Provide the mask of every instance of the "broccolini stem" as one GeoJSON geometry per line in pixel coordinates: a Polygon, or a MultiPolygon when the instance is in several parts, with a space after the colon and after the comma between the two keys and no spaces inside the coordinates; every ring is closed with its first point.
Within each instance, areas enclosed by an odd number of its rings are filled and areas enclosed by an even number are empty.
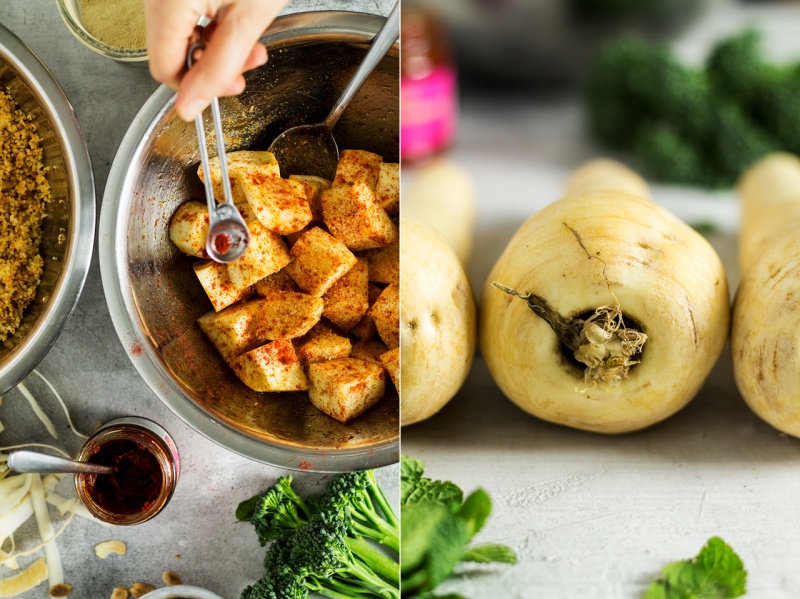
{"type": "Polygon", "coordinates": [[[396,531],[399,527],[399,523],[398,518],[389,504],[384,493],[374,477],[374,471],[370,470],[366,472],[371,484],[368,490],[371,497],[381,510],[386,520],[396,531]]]}
{"type": "Polygon", "coordinates": [[[376,526],[371,526],[353,518],[352,521],[352,530],[361,535],[372,539],[386,546],[399,553],[399,538],[396,532],[382,530],[378,528],[379,524],[369,521],[376,526]]]}
{"type": "Polygon", "coordinates": [[[396,586],[399,582],[399,564],[372,546],[365,540],[361,537],[357,538],[348,537],[346,540],[349,547],[353,554],[359,558],[378,575],[396,586]]]}
{"type": "Polygon", "coordinates": [[[399,593],[396,588],[391,587],[358,559],[354,559],[347,565],[350,571],[363,585],[363,586],[384,599],[399,599],[399,593]]]}

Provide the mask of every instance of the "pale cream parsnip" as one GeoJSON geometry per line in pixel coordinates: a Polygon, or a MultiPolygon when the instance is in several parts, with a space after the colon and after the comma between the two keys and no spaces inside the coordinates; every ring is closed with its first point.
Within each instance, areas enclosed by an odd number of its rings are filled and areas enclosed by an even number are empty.
{"type": "Polygon", "coordinates": [[[739,389],[746,402],[757,415],[780,431],[800,437],[800,341],[798,334],[800,328],[800,210],[800,159],[790,154],[773,154],[759,161],[745,173],[738,187],[742,208],[742,230],[740,236],[740,260],[742,278],[734,303],[731,343],[735,377],[739,389]]]}
{"type": "Polygon", "coordinates": [[[480,347],[494,378],[505,394],[527,412],[552,422],[601,433],[621,433],[645,428],[677,412],[696,394],[726,344],[729,322],[729,298],[725,274],[719,257],[703,237],[658,205],[640,196],[648,190],[638,175],[611,161],[591,162],[571,176],[566,196],[529,219],[512,238],[483,287],[480,312],[480,347]],[[507,293],[513,289],[523,298],[507,293]]]}
{"type": "Polygon", "coordinates": [[[405,426],[428,418],[440,410],[457,392],[466,378],[474,357],[476,325],[475,305],[470,286],[458,257],[445,240],[426,226],[404,217],[401,221],[400,266],[401,270],[400,293],[401,319],[400,335],[401,351],[400,377],[401,381],[401,424],[405,426]]]}

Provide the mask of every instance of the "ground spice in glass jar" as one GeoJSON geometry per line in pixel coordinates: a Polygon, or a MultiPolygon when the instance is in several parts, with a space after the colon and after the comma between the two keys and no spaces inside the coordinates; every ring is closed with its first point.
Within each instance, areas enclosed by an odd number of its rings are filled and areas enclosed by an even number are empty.
{"type": "Polygon", "coordinates": [[[140,49],[145,47],[145,22],[143,0],[79,0],[79,6],[83,25],[90,34],[101,42],[114,47],[126,49],[140,49]]]}

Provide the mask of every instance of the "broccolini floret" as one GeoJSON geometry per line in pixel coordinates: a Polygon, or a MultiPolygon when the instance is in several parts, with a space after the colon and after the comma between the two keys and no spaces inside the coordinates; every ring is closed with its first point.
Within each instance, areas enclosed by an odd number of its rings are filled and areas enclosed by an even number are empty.
{"type": "Polygon", "coordinates": [[[377,541],[396,551],[399,547],[398,521],[371,471],[337,475],[329,484],[324,496],[304,500],[295,493],[289,476],[279,479],[271,489],[240,504],[236,512],[237,519],[250,521],[255,527],[262,545],[272,541],[265,560],[266,572],[264,578],[243,591],[242,599],[305,599],[310,591],[332,599],[371,597],[399,599],[399,563],[368,542],[364,537],[377,541]]]}

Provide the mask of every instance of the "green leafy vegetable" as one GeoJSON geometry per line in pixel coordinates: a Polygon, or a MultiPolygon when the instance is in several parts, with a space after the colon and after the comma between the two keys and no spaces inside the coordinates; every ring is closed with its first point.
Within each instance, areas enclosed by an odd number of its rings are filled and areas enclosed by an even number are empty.
{"type": "Polygon", "coordinates": [[[464,599],[456,595],[438,596],[431,593],[453,573],[454,568],[461,562],[494,563],[516,563],[516,556],[510,548],[502,545],[481,545],[469,548],[469,542],[483,527],[491,512],[491,501],[487,493],[480,488],[464,499],[463,491],[450,481],[437,481],[424,477],[424,464],[418,460],[403,456],[401,463],[401,509],[402,529],[401,586],[403,597],[418,599],[464,599]]]}
{"type": "Polygon", "coordinates": [[[622,36],[604,46],[589,71],[584,89],[589,130],[596,139],[610,146],[629,151],[648,176],[664,181],[727,188],[757,159],[770,152],[781,150],[800,153],[800,104],[796,100],[800,92],[800,64],[778,65],[767,62],[762,55],[760,36],[756,31],[748,30],[719,42],[712,50],[705,66],[695,68],[682,64],[665,45],[650,44],[636,36],[622,36]]]}
{"type": "Polygon", "coordinates": [[[373,470],[341,474],[333,478],[322,496],[303,499],[293,490],[291,475],[279,479],[274,486],[263,493],[241,503],[236,510],[237,519],[253,523],[262,546],[272,541],[265,559],[266,572],[263,578],[243,591],[241,599],[306,599],[311,591],[330,599],[361,598],[399,599],[400,563],[372,544],[377,542],[397,553],[399,549],[399,521],[375,479],[373,470]]]}
{"type": "Polygon", "coordinates": [[[720,537],[712,537],[694,559],[674,562],[664,567],[661,578],[651,584],[643,599],[730,599],[744,595],[746,591],[746,573],[742,560],[720,537]]]}

